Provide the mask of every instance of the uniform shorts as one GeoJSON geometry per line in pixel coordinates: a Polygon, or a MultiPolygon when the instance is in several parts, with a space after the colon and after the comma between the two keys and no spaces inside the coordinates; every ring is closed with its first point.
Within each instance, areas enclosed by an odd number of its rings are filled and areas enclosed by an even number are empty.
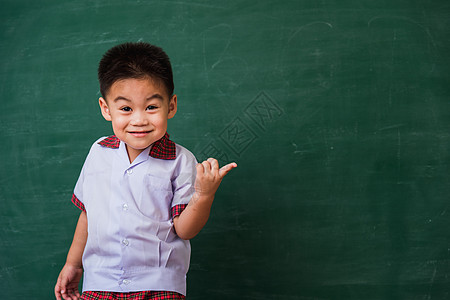
{"type": "Polygon", "coordinates": [[[184,300],[186,297],[178,293],[165,291],[145,291],[125,293],[115,292],[93,291],[86,291],[81,294],[80,300],[184,300]]]}

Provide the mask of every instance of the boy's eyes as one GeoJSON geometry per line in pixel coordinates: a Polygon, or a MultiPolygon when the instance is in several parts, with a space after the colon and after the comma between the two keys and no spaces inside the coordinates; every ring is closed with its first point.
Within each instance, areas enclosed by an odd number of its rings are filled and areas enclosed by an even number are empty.
{"type": "MultiPolygon", "coordinates": [[[[119,109],[123,111],[126,112],[130,112],[133,110],[129,107],[123,107],[119,109]]],[[[145,109],[148,110],[153,110],[158,108],[158,107],[154,105],[150,105],[145,109]]]]}

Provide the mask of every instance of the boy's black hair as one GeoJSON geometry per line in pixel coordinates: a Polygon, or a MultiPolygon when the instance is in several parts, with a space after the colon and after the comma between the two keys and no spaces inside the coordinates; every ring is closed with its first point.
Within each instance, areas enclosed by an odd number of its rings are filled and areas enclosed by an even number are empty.
{"type": "Polygon", "coordinates": [[[173,95],[174,87],[172,70],[169,58],[162,48],[143,42],[136,43],[126,43],[115,46],[107,51],[103,56],[99,64],[98,71],[98,77],[100,85],[100,91],[104,100],[112,85],[118,80],[131,78],[138,79],[149,77],[155,80],[161,81],[164,85],[170,98],[173,95]]]}

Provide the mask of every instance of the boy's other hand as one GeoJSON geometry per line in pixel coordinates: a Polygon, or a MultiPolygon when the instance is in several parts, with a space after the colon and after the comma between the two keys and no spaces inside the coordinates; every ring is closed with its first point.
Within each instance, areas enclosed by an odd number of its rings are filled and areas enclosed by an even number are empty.
{"type": "Polygon", "coordinates": [[[219,164],[217,160],[213,158],[209,158],[201,163],[197,164],[197,174],[195,184],[195,193],[200,197],[213,197],[215,194],[222,180],[227,173],[238,166],[234,162],[226,165],[219,169],[219,164]]]}
{"type": "Polygon", "coordinates": [[[81,297],[78,289],[79,283],[82,277],[83,269],[71,265],[66,263],[59,275],[57,282],[55,286],[55,296],[57,300],[77,300],[81,297]]]}

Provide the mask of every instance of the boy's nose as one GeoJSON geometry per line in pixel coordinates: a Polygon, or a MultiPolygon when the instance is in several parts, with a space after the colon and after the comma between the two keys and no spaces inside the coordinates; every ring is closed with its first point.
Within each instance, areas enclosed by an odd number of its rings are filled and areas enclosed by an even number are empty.
{"type": "Polygon", "coordinates": [[[132,119],[130,123],[135,126],[144,126],[148,124],[148,121],[146,117],[145,118],[145,113],[135,112],[133,115],[132,119]]]}

